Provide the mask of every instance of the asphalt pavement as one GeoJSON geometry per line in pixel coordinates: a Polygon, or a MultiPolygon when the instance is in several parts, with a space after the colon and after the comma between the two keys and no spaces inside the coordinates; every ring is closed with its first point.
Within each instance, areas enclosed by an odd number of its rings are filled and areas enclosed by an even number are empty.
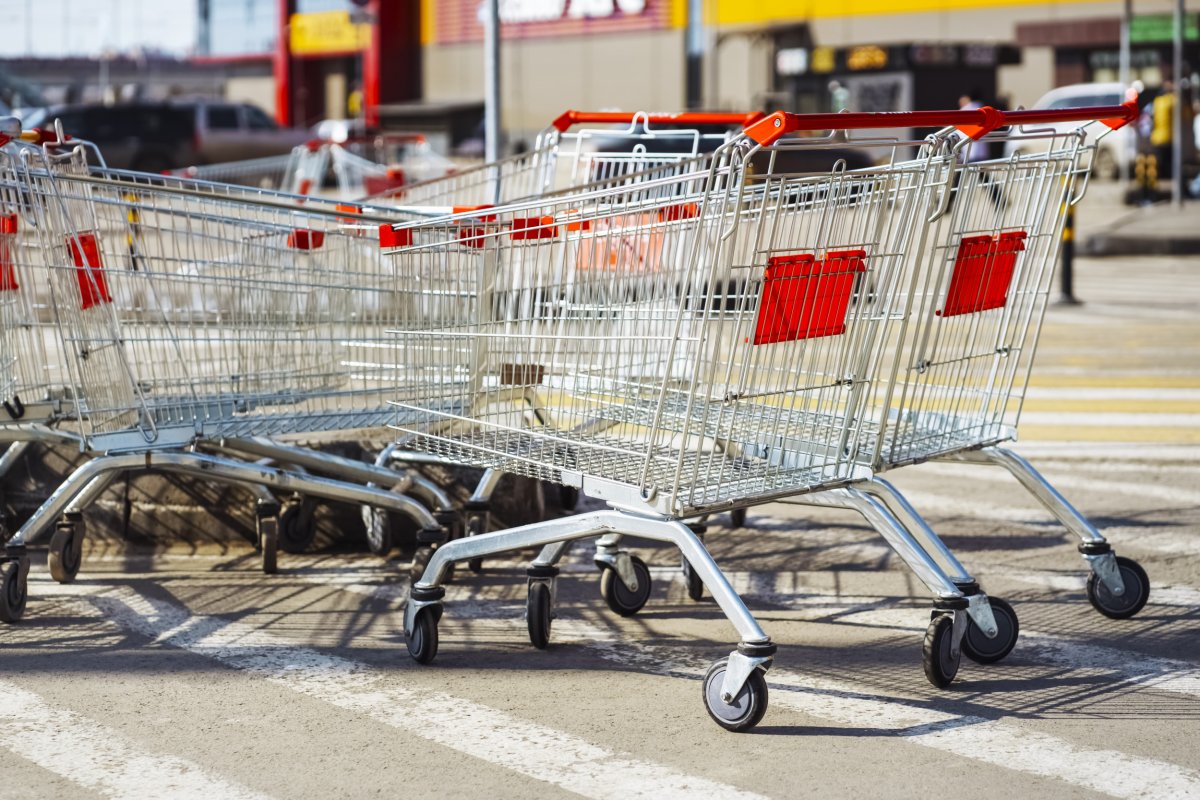
{"type": "MultiPolygon", "coordinates": [[[[618,617],[600,600],[590,551],[582,545],[570,558],[559,583],[551,647],[535,651],[526,633],[524,563],[489,561],[478,577],[462,571],[448,592],[438,659],[421,667],[407,657],[401,627],[409,564],[346,552],[281,557],[282,574],[264,578],[250,546],[162,551],[95,543],[75,584],[55,585],[36,553],[26,618],[0,634],[0,798],[153,797],[741,797],[1200,798],[1200,354],[1200,264],[1195,257],[1078,259],[1075,288],[1084,305],[1050,308],[1017,447],[1108,535],[1118,553],[1139,560],[1153,583],[1149,604],[1133,620],[1109,620],[1092,609],[1083,592],[1086,568],[1070,537],[1010,477],[993,468],[926,463],[889,475],[991,593],[1012,603],[1021,620],[1021,638],[1007,660],[987,666],[966,662],[949,689],[935,690],[921,672],[921,643],[929,617],[928,593],[862,519],[845,512],[774,504],[752,509],[744,529],[714,518],[706,543],[780,649],[768,677],[771,706],[753,734],[727,734],[707,719],[699,681],[710,662],[727,654],[737,637],[711,601],[690,601],[672,552],[639,548],[653,569],[652,599],[636,617],[618,617]]],[[[1092,224],[1119,210],[1096,205],[1092,224]]]]}

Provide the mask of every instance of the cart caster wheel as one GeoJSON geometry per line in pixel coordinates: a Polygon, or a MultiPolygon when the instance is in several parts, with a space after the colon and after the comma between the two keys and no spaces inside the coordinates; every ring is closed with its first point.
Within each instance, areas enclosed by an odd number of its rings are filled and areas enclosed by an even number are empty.
{"type": "Polygon", "coordinates": [[[1015,611],[1010,604],[1000,598],[988,597],[997,625],[997,635],[989,640],[985,633],[968,617],[968,626],[962,641],[962,652],[972,660],[980,664],[989,664],[999,662],[1009,654],[1017,642],[1019,631],[1019,621],[1015,611]]]}
{"type": "Polygon", "coordinates": [[[1113,595],[1108,588],[1094,572],[1090,575],[1086,587],[1088,599],[1096,610],[1105,616],[1114,619],[1127,619],[1137,614],[1146,604],[1150,591],[1150,582],[1144,569],[1135,561],[1125,557],[1117,556],[1116,560],[1125,588],[1124,594],[1120,596],[1113,595]]]}
{"type": "Polygon", "coordinates": [[[362,513],[367,543],[369,552],[376,556],[385,557],[394,549],[391,522],[386,511],[372,507],[364,507],[362,513]]]}
{"type": "Polygon", "coordinates": [[[559,507],[562,511],[569,512],[574,511],[577,507],[580,495],[580,491],[578,487],[562,485],[558,485],[559,501],[559,507]]]}
{"type": "Polygon", "coordinates": [[[747,519],[747,508],[738,508],[730,511],[730,527],[735,529],[745,527],[747,519]]]}
{"type": "Polygon", "coordinates": [[[433,555],[433,548],[428,546],[418,546],[414,554],[412,563],[410,569],[410,577],[413,584],[417,583],[423,575],[433,555]]]}
{"type": "Polygon", "coordinates": [[[704,585],[700,577],[693,569],[688,561],[685,558],[682,563],[682,571],[687,589],[687,593],[690,599],[697,602],[701,601],[704,596],[704,585]]]}
{"type": "Polygon", "coordinates": [[[310,549],[315,539],[316,531],[316,524],[314,512],[314,502],[307,497],[297,501],[291,501],[284,505],[279,516],[278,525],[279,546],[286,552],[292,554],[303,554],[310,549]]]}
{"type": "Polygon", "coordinates": [[[81,568],[82,556],[83,532],[78,525],[67,522],[58,525],[49,543],[48,565],[51,576],[57,583],[64,584],[73,582],[81,568]]]}
{"type": "Polygon", "coordinates": [[[638,556],[632,556],[631,561],[638,585],[636,591],[630,591],[612,567],[605,567],[602,573],[600,585],[601,594],[611,610],[622,616],[632,616],[642,609],[649,598],[651,590],[651,578],[648,566],[638,556]]]}
{"type": "Polygon", "coordinates": [[[22,568],[22,563],[18,561],[9,561],[0,565],[0,621],[11,623],[18,622],[23,616],[27,602],[27,570],[22,568]]]}
{"type": "Polygon", "coordinates": [[[416,614],[411,634],[406,634],[406,644],[410,655],[418,664],[430,664],[437,655],[439,641],[438,636],[438,622],[442,614],[442,607],[439,603],[421,608],[416,614]]]}
{"type": "Polygon", "coordinates": [[[726,703],[721,695],[721,691],[727,666],[727,659],[721,659],[710,666],[703,680],[703,696],[706,708],[711,718],[724,729],[735,732],[747,731],[757,725],[765,713],[768,702],[768,689],[762,669],[754,669],[740,691],[731,703],[726,703]]]}
{"type": "MultiPolygon", "coordinates": [[[[479,514],[472,514],[467,518],[466,527],[466,536],[469,537],[479,535],[486,532],[487,522],[487,517],[479,514]]],[[[483,568],[483,559],[480,557],[468,559],[467,564],[468,568],[472,573],[479,574],[483,568]]]]}
{"type": "Polygon", "coordinates": [[[953,616],[949,614],[937,614],[931,621],[927,629],[923,646],[923,665],[925,674],[930,683],[937,688],[946,688],[955,678],[961,662],[961,652],[956,656],[952,654],[953,632],[953,616]]]}
{"type": "Polygon", "coordinates": [[[530,585],[527,600],[527,608],[526,613],[528,630],[531,642],[537,649],[546,649],[549,644],[552,620],[552,603],[550,586],[545,583],[538,582],[530,585]]]}
{"type": "Polygon", "coordinates": [[[257,520],[258,536],[258,542],[261,553],[261,561],[263,574],[276,574],[278,570],[277,564],[279,547],[278,518],[274,516],[261,517],[257,520]]]}

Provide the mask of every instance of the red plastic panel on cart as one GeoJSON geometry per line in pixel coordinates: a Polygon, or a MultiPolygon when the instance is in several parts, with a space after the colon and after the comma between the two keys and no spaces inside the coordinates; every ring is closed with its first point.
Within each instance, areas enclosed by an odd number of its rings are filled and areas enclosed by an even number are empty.
{"type": "Polygon", "coordinates": [[[401,188],[406,184],[406,173],[402,167],[390,167],[381,175],[364,175],[363,180],[363,189],[366,195],[375,195],[401,188]]]}
{"type": "Polygon", "coordinates": [[[845,319],[856,275],[867,270],[864,249],[828,252],[823,260],[812,254],[799,254],[771,257],[766,268],[753,344],[758,345],[838,335],[846,331],[845,319]]]}
{"type": "Polygon", "coordinates": [[[81,309],[85,310],[102,303],[111,303],[112,299],[107,286],[97,236],[92,232],[85,232],[74,236],[68,237],[67,241],[76,270],[76,277],[80,289],[81,309]]]}
{"type": "Polygon", "coordinates": [[[528,218],[513,218],[511,224],[511,239],[516,240],[526,240],[551,239],[557,236],[558,230],[553,216],[543,216],[528,218]]]}
{"type": "Polygon", "coordinates": [[[1003,307],[1006,303],[1008,291],[1012,280],[1017,254],[1025,249],[1026,231],[1017,231],[991,235],[966,237],[961,240],[944,306],[937,314],[943,318],[1003,307]]]}
{"type": "Polygon", "coordinates": [[[15,213],[8,215],[0,215],[0,291],[13,291],[19,288],[16,278],[15,265],[12,253],[13,239],[17,231],[17,217],[15,213]]]}
{"type": "Polygon", "coordinates": [[[288,235],[287,244],[289,248],[307,251],[319,249],[323,246],[325,239],[325,232],[321,231],[304,229],[295,229],[288,235]]]}

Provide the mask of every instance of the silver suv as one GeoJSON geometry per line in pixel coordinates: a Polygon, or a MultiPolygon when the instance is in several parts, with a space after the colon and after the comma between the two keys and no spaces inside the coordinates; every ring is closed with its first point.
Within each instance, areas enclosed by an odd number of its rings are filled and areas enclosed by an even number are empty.
{"type": "Polygon", "coordinates": [[[204,100],[173,101],[174,106],[192,111],[195,119],[195,146],[200,164],[234,161],[286,153],[311,138],[305,130],[282,128],[261,109],[251,104],[204,100]]]}

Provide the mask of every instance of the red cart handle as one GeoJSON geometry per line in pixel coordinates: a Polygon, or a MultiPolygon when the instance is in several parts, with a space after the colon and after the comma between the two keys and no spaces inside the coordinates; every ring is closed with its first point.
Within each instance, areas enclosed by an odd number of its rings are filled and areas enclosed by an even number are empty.
{"type": "Polygon", "coordinates": [[[550,125],[563,133],[572,126],[579,123],[606,124],[620,123],[631,124],[636,119],[644,119],[648,124],[667,125],[739,125],[746,127],[763,119],[765,115],[761,112],[741,113],[717,113],[695,112],[666,113],[624,112],[591,112],[568,110],[555,119],[550,125]]]}
{"type": "Polygon", "coordinates": [[[784,135],[803,130],[828,130],[954,127],[972,139],[978,139],[999,128],[1007,126],[1098,120],[1115,130],[1136,119],[1138,112],[1136,101],[1131,100],[1118,106],[1092,107],[1003,112],[989,106],[976,109],[949,111],[882,112],[803,114],[776,112],[748,126],[745,133],[760,144],[769,145],[784,135]]]}
{"type": "MultiPolygon", "coordinates": [[[[21,141],[38,145],[49,143],[57,143],[57,134],[52,130],[40,128],[35,128],[28,130],[23,130],[18,134],[0,132],[0,147],[12,141],[21,141]]],[[[64,140],[69,141],[74,138],[68,134],[64,134],[64,140]]]]}

